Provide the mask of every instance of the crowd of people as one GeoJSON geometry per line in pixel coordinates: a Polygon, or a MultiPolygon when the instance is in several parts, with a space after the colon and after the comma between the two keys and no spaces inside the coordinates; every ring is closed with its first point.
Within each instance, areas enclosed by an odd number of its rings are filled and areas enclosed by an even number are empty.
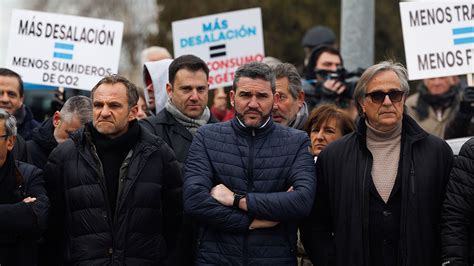
{"type": "Polygon", "coordinates": [[[165,48],[153,47],[143,52],[143,90],[120,75],[105,76],[91,89],[90,96],[72,96],[48,119],[39,123],[25,104],[22,77],[10,69],[0,68],[0,228],[0,265],[342,265],[471,265],[474,261],[474,238],[472,232],[474,209],[474,140],[467,141],[456,159],[445,139],[472,135],[474,88],[468,87],[457,77],[442,77],[423,80],[411,96],[406,70],[400,63],[383,61],[368,67],[355,82],[343,67],[343,59],[335,45],[335,36],[328,28],[319,26],[309,30],[303,41],[307,57],[303,78],[295,65],[275,61],[246,63],[236,70],[231,90],[220,88],[209,94],[209,66],[197,55],[184,55],[173,59],[165,48]],[[214,97],[212,106],[208,106],[210,94],[214,97]]]}

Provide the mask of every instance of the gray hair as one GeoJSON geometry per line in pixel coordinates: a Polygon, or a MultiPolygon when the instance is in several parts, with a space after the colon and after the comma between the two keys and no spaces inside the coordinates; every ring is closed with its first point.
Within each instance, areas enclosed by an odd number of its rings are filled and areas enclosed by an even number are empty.
{"type": "Polygon", "coordinates": [[[150,54],[155,54],[153,53],[160,54],[163,58],[164,59],[171,59],[172,57],[168,50],[166,48],[158,46],[152,46],[147,48],[142,51],[141,56],[142,63],[149,61],[148,58],[150,54]]]}
{"type": "Polygon", "coordinates": [[[400,89],[405,93],[405,97],[409,95],[409,88],[407,70],[402,64],[390,60],[380,62],[366,69],[358,81],[356,87],[354,91],[353,97],[356,102],[359,116],[363,116],[363,111],[359,101],[365,98],[367,87],[370,81],[378,74],[385,71],[393,71],[397,76],[399,80],[401,88],[400,89]]]}
{"type": "Polygon", "coordinates": [[[294,65],[293,65],[289,63],[282,63],[272,67],[277,80],[278,79],[287,77],[289,84],[289,91],[292,97],[296,100],[298,96],[299,93],[303,90],[301,81],[301,77],[298,72],[294,65]]]}
{"type": "Polygon", "coordinates": [[[85,96],[73,96],[66,101],[62,108],[60,112],[61,114],[61,118],[67,121],[71,121],[72,117],[77,117],[82,125],[91,121],[92,119],[92,103],[91,99],[85,96]]]}
{"type": "Polygon", "coordinates": [[[262,63],[264,63],[273,68],[275,66],[282,63],[282,61],[277,58],[268,56],[263,58],[262,63]]]}
{"type": "Polygon", "coordinates": [[[7,137],[11,136],[15,136],[17,135],[17,131],[16,118],[5,110],[0,108],[0,120],[2,120],[4,121],[5,131],[5,135],[7,135],[7,137]]]}
{"type": "Polygon", "coordinates": [[[235,73],[234,77],[233,86],[233,90],[237,91],[237,83],[241,77],[245,77],[253,79],[261,79],[270,82],[271,86],[272,93],[275,93],[276,89],[275,84],[275,76],[271,68],[267,65],[263,63],[259,62],[252,62],[243,65],[238,68],[235,73]]]}
{"type": "Polygon", "coordinates": [[[124,77],[114,74],[113,75],[107,76],[103,78],[95,85],[91,91],[91,97],[92,101],[94,100],[94,96],[95,92],[100,85],[105,84],[112,84],[121,83],[126,87],[127,91],[128,101],[128,105],[129,109],[130,109],[137,104],[139,96],[138,93],[136,86],[130,81],[124,77]]]}

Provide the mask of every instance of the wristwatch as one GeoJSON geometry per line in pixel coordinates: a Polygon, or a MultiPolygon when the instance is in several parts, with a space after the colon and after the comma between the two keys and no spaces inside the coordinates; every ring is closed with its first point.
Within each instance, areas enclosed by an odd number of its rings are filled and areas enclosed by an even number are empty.
{"type": "Polygon", "coordinates": [[[239,209],[239,204],[241,199],[246,197],[246,195],[244,194],[240,194],[234,193],[234,195],[233,208],[238,209],[239,209]]]}

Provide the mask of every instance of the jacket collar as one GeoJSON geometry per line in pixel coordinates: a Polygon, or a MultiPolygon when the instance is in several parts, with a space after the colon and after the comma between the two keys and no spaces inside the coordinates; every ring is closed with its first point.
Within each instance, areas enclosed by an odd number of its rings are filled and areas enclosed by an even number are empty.
{"type": "Polygon", "coordinates": [[[19,109],[15,111],[14,115],[17,121],[17,125],[20,126],[29,121],[34,119],[33,113],[32,112],[30,108],[23,104],[19,109]]]}
{"type": "Polygon", "coordinates": [[[55,138],[54,137],[54,133],[53,118],[51,117],[43,122],[40,126],[33,129],[32,138],[41,148],[49,152],[53,150],[58,144],[55,138]]]}
{"type": "MultiPolygon", "coordinates": [[[[137,139],[137,142],[134,148],[138,150],[142,149],[147,151],[151,151],[155,150],[159,142],[163,140],[157,137],[144,128],[140,123],[137,123],[140,128],[139,131],[139,135],[137,139]]],[[[82,150],[89,146],[93,145],[91,133],[92,122],[84,124],[84,126],[74,133],[70,137],[75,144],[78,150],[82,150]]]]}
{"type": "Polygon", "coordinates": [[[264,125],[259,128],[247,127],[241,123],[237,116],[236,116],[231,120],[231,124],[235,131],[241,135],[246,136],[251,136],[260,137],[265,136],[274,129],[275,125],[272,118],[270,116],[267,121],[264,125]]]}

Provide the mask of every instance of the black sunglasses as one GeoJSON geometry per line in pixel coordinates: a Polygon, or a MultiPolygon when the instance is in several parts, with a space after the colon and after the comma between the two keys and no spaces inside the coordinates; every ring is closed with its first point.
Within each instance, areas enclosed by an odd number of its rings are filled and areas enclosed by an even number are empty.
{"type": "Polygon", "coordinates": [[[403,98],[404,92],[402,91],[396,90],[392,90],[388,92],[379,91],[375,91],[370,93],[366,93],[365,96],[370,96],[371,99],[373,103],[376,103],[379,104],[384,102],[386,96],[388,95],[391,102],[400,102],[403,98]]]}

